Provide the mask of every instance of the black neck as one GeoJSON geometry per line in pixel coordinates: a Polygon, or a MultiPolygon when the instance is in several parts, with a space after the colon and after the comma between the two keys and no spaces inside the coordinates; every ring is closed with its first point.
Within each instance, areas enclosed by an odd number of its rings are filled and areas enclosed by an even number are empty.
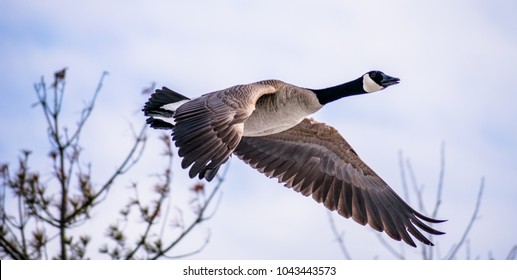
{"type": "Polygon", "coordinates": [[[366,93],[363,87],[362,77],[355,80],[339,85],[332,87],[326,88],[324,89],[312,90],[316,95],[318,99],[320,104],[324,105],[326,104],[344,97],[366,93]]]}

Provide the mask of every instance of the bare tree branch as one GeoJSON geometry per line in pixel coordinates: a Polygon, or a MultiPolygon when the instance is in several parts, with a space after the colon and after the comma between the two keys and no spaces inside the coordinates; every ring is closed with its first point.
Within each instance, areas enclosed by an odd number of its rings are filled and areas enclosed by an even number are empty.
{"type": "Polygon", "coordinates": [[[80,135],[84,126],[92,112],[93,111],[96,100],[100,92],[103,85],[104,78],[109,74],[106,70],[102,74],[92,98],[88,104],[84,107],[81,113],[81,116],[78,123],[75,131],[70,138],[69,137],[64,145],[66,147],[73,144],[77,142],[80,135]]]}
{"type": "Polygon", "coordinates": [[[410,199],[408,186],[406,178],[405,168],[404,161],[403,152],[401,149],[399,152],[399,166],[401,179],[403,192],[404,194],[404,198],[407,203],[410,203],[410,199]]]}
{"type": "Polygon", "coordinates": [[[14,246],[12,241],[6,240],[2,234],[0,237],[0,245],[4,251],[5,252],[14,259],[21,260],[27,259],[27,256],[22,252],[18,250],[18,246],[14,246]]]}
{"type": "Polygon", "coordinates": [[[415,174],[414,174],[411,162],[408,157],[407,161],[406,159],[406,164],[407,168],[412,184],[413,190],[415,193],[417,198],[418,204],[418,208],[425,213],[426,213],[423,200],[423,196],[422,195],[424,188],[423,186],[419,187],[415,174]]]}
{"type": "MultiPolygon", "coordinates": [[[[474,209],[471,217],[459,241],[450,248],[443,259],[454,259],[461,248],[465,248],[465,254],[467,259],[471,259],[471,244],[468,237],[473,226],[478,217],[484,189],[484,178],[481,178],[481,182],[478,193],[474,209]]],[[[420,187],[416,179],[410,160],[404,160],[402,150],[399,153],[399,163],[401,179],[405,196],[409,200],[409,190],[407,187],[407,176],[409,176],[411,181],[413,191],[418,201],[419,211],[426,214],[423,196],[424,186],[420,187]]],[[[445,143],[443,142],[441,146],[440,155],[440,163],[436,193],[436,200],[432,208],[431,218],[437,218],[440,206],[442,205],[442,199],[444,186],[445,168],[445,143]]],[[[374,232],[382,245],[393,256],[398,259],[406,259],[403,246],[398,250],[390,245],[380,233],[374,232]]],[[[422,246],[420,250],[422,259],[434,259],[441,258],[440,253],[440,246],[422,246]]],[[[340,236],[332,220],[329,225],[339,243],[344,243],[344,240],[339,238],[340,236]]],[[[517,245],[514,245],[508,254],[507,259],[513,259],[517,257],[517,245]]],[[[433,242],[433,236],[429,235],[429,239],[433,242]]],[[[340,244],[340,246],[345,246],[345,244],[340,244]]],[[[488,258],[493,258],[490,254],[488,258]]]]}
{"type": "Polygon", "coordinates": [[[454,259],[456,254],[458,251],[462,246],[467,239],[467,237],[475,221],[477,220],[483,194],[484,184],[484,176],[481,180],[481,181],[475,207],[471,218],[460,240],[457,244],[452,246],[449,252],[446,257],[446,259],[454,259]]]}
{"type": "Polygon", "coordinates": [[[0,214],[2,222],[0,226],[0,256],[18,259],[48,258],[47,245],[51,242],[59,248],[58,252],[50,257],[61,259],[81,259],[85,257],[86,247],[90,240],[90,236],[83,234],[72,234],[69,230],[90,221],[90,210],[107,196],[108,191],[118,177],[124,174],[138,162],[142,155],[145,147],[145,125],[135,136],[135,140],[127,156],[103,185],[95,192],[91,178],[91,171],[89,163],[86,172],[82,167],[79,159],[82,148],[80,146],[81,135],[92,113],[107,73],[103,72],[92,97],[83,107],[74,130],[70,134],[67,127],[61,124],[65,85],[66,68],[54,73],[54,82],[48,88],[43,77],[34,85],[37,101],[34,105],[41,107],[46,123],[50,147],[51,169],[50,178],[44,182],[38,182],[39,174],[28,170],[28,151],[23,151],[24,157],[20,158],[20,166],[11,178],[7,163],[0,165],[0,176],[2,191],[0,214]],[[16,207],[7,210],[5,202],[7,188],[12,189],[16,207]],[[45,234],[50,227],[50,238],[45,234]]]}
{"type": "Polygon", "coordinates": [[[115,181],[118,177],[128,171],[128,165],[132,164],[140,159],[141,153],[138,153],[138,157],[134,158],[135,153],[140,149],[144,149],[144,144],[146,140],[145,136],[146,126],[144,125],[141,130],[128,154],[126,156],[122,163],[111,176],[102,186],[95,194],[90,197],[79,207],[65,218],[65,222],[69,222],[73,219],[79,214],[84,212],[88,208],[96,204],[100,196],[106,193],[110,187],[115,181]]]}
{"type": "Polygon", "coordinates": [[[218,182],[217,183],[204,203],[199,210],[197,216],[186,229],[184,229],[180,235],[165,248],[161,250],[149,259],[157,259],[165,255],[180,242],[192,231],[195,227],[206,219],[204,214],[210,203],[215,195],[219,190],[229,169],[229,163],[227,163],[221,175],[218,175],[217,178],[218,182]]]}
{"type": "Polygon", "coordinates": [[[344,232],[338,232],[338,230],[335,224],[335,222],[330,211],[327,211],[327,213],[331,230],[335,238],[335,242],[337,242],[341,252],[342,253],[344,258],[350,260],[352,259],[346,247],[346,244],[344,238],[344,232]]]}
{"type": "Polygon", "coordinates": [[[445,142],[442,142],[440,156],[440,170],[438,178],[438,183],[436,195],[436,200],[433,211],[431,215],[432,218],[436,218],[438,213],[438,211],[442,201],[442,195],[444,178],[445,170],[445,142]]]}
{"type": "Polygon", "coordinates": [[[402,260],[406,259],[404,255],[403,249],[400,249],[400,252],[398,251],[389,244],[381,234],[377,232],[375,235],[378,239],[381,244],[382,244],[384,248],[396,258],[402,260]]]}
{"type": "Polygon", "coordinates": [[[185,258],[199,253],[208,245],[209,241],[210,233],[205,240],[205,242],[197,249],[188,253],[183,254],[174,256],[171,256],[163,255],[164,258],[169,259],[176,259],[185,258]]]}
{"type": "MultiPolygon", "coordinates": [[[[164,175],[165,181],[162,186],[156,187],[158,188],[157,193],[160,195],[159,198],[155,204],[155,208],[151,215],[142,214],[147,224],[145,231],[140,240],[137,244],[133,250],[126,255],[126,259],[132,259],[139,249],[146,244],[147,238],[155,221],[158,217],[163,203],[169,193],[172,180],[172,171],[171,173],[172,165],[172,161],[173,157],[172,150],[170,144],[165,146],[168,148],[166,154],[168,159],[168,163],[164,175]]],[[[168,144],[170,140],[167,139],[168,144]]]]}

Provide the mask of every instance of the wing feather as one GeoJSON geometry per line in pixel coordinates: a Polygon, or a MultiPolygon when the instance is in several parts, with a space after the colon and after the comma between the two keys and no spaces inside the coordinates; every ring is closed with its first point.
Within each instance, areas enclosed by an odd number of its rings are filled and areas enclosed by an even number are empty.
{"type": "Polygon", "coordinates": [[[277,90],[273,86],[259,83],[235,86],[221,91],[210,93],[189,101],[178,107],[174,115],[175,124],[172,135],[175,144],[178,148],[178,155],[184,158],[181,164],[184,169],[190,167],[189,174],[191,178],[198,176],[200,179],[205,178],[209,181],[213,179],[221,165],[226,162],[240,141],[243,133],[243,124],[252,113],[255,107],[256,100],[263,95],[273,93],[277,90]]]}
{"type": "Polygon", "coordinates": [[[333,128],[325,124],[317,122],[311,119],[304,119],[301,123],[290,129],[276,134],[259,137],[242,137],[241,141],[233,153],[254,168],[270,177],[275,177],[281,182],[306,196],[311,195],[317,202],[321,203],[330,210],[335,211],[346,218],[351,218],[358,223],[363,225],[368,224],[377,231],[386,232],[388,236],[396,240],[402,240],[412,246],[416,246],[410,235],[426,244],[433,245],[429,240],[419,229],[431,234],[444,234],[426,225],[423,221],[435,223],[442,222],[425,216],[409,206],[372,170],[367,166],[339,133],[333,128]]]}

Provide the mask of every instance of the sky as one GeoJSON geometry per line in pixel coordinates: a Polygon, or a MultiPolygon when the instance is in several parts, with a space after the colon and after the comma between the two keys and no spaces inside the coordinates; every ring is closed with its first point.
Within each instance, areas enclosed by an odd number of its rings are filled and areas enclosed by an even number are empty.
{"type": "MultiPolygon", "coordinates": [[[[379,70],[402,79],[400,84],[378,93],[347,98],[328,105],[312,117],[337,128],[366,163],[398,192],[402,193],[399,159],[400,152],[410,160],[418,185],[424,187],[424,199],[430,206],[434,201],[440,166],[440,151],[443,142],[445,149],[444,199],[437,217],[449,220],[435,227],[448,233],[435,239],[442,256],[460,239],[473,211],[480,182],[484,177],[485,187],[479,215],[470,234],[470,249],[459,253],[458,258],[504,258],[517,242],[517,145],[517,97],[514,83],[517,63],[517,20],[512,12],[517,9],[515,1],[269,1],[43,1],[7,0],[0,3],[0,125],[0,162],[15,162],[22,149],[32,149],[34,167],[49,170],[47,154],[50,149],[40,108],[30,107],[37,101],[33,86],[43,76],[49,84],[55,71],[68,67],[63,125],[73,127],[82,107],[92,94],[103,71],[109,71],[92,117],[84,129],[82,161],[92,163],[93,180],[101,184],[116,167],[131,144],[131,126],[140,127],[146,121],[140,110],[147,98],[140,91],[154,82],[191,97],[239,84],[274,78],[307,88],[323,88],[355,79],[370,70],[379,70]]],[[[324,207],[262,175],[233,157],[214,218],[202,226],[178,249],[177,255],[197,248],[209,232],[210,242],[201,253],[190,257],[196,259],[338,259],[343,257],[329,225],[328,212],[324,207]]],[[[158,131],[149,131],[150,140],[142,161],[109,194],[114,197],[93,213],[95,233],[103,239],[107,225],[117,217],[118,210],[128,197],[126,185],[134,181],[151,186],[153,176],[163,165],[158,131]]],[[[350,254],[356,259],[393,258],[382,246],[371,230],[334,214],[332,218],[344,236],[350,254]]],[[[195,183],[180,167],[178,158],[174,164],[173,202],[186,208],[191,195],[187,188],[195,183]]],[[[407,258],[419,258],[419,250],[402,246],[407,258]]],[[[400,249],[400,244],[384,236],[390,245],[400,249]]],[[[91,245],[91,258],[102,258],[91,245]]],[[[414,197],[409,203],[417,207],[414,197]]]]}

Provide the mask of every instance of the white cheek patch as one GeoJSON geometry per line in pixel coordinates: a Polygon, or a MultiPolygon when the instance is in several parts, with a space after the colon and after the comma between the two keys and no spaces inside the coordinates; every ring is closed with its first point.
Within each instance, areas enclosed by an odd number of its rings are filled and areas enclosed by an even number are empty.
{"type": "Polygon", "coordinates": [[[364,76],[363,74],[363,89],[368,93],[374,92],[377,91],[384,89],[385,88],[379,85],[374,81],[370,78],[369,74],[365,74],[364,76]]]}

